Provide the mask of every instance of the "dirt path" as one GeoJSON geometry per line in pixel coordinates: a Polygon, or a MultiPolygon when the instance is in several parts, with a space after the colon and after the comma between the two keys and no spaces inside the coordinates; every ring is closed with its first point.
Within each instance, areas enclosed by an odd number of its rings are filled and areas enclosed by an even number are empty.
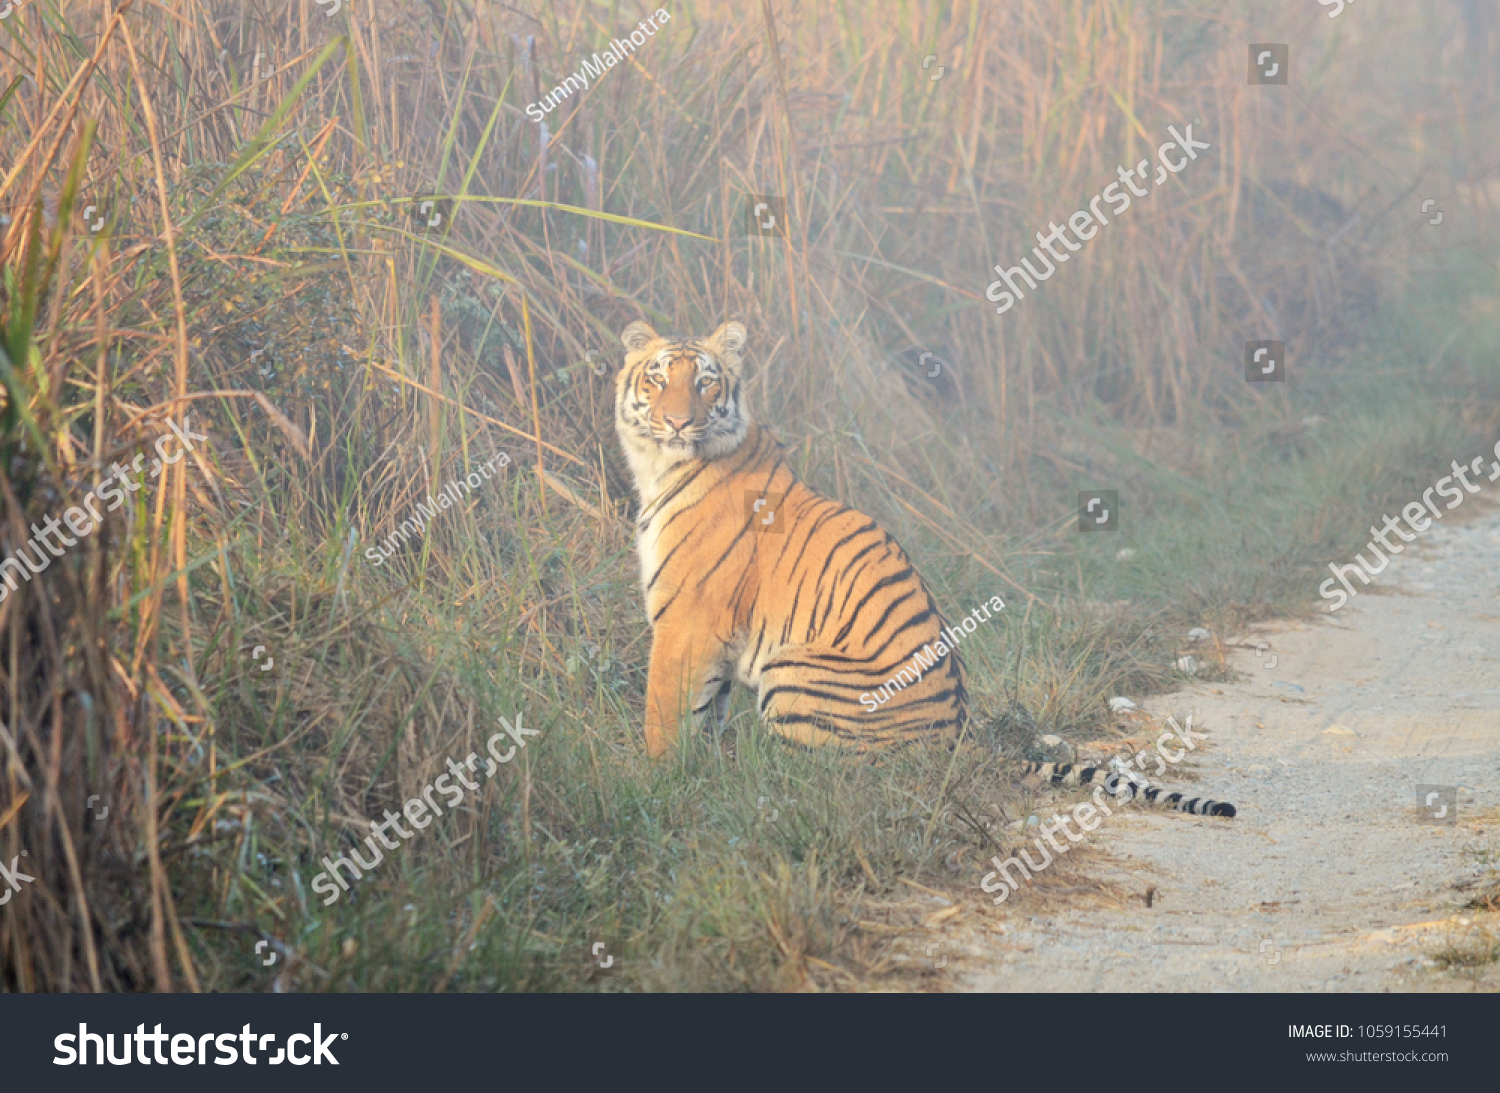
{"type": "Polygon", "coordinates": [[[1500,964],[1442,971],[1431,954],[1499,932],[1498,917],[1465,911],[1455,883],[1492,872],[1500,833],[1500,514],[1492,511],[1430,530],[1375,579],[1381,594],[1361,594],[1331,618],[1273,628],[1238,640],[1271,643],[1266,655],[1236,651],[1233,664],[1250,677],[1242,683],[1199,685],[1148,705],[1155,716],[1193,710],[1210,743],[1194,762],[1196,792],[1234,801],[1241,814],[1229,821],[1138,811],[1114,816],[1086,838],[1095,855],[1064,867],[1123,898],[1104,898],[1024,890],[1012,897],[996,933],[959,969],[963,988],[978,991],[1242,990],[1265,991],[1495,990],[1500,987],[1500,964]],[[1458,787],[1456,823],[1419,823],[1417,784],[1458,787]],[[1157,887],[1153,907],[1129,896],[1157,887]],[[1491,865],[1480,865],[1475,852],[1488,849],[1491,865]]]}

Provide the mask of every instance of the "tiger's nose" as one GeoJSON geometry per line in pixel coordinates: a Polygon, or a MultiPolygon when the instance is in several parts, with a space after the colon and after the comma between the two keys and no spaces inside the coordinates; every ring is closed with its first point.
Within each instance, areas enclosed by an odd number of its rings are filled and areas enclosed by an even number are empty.
{"type": "Polygon", "coordinates": [[[668,426],[679,432],[683,430],[690,424],[692,420],[691,416],[680,416],[664,415],[664,419],[668,426]]]}

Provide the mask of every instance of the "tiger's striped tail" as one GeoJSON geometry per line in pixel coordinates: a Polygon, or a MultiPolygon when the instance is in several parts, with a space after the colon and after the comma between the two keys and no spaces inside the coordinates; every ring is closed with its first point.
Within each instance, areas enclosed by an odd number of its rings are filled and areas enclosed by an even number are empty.
{"type": "Polygon", "coordinates": [[[1021,765],[1021,778],[1035,774],[1050,785],[1098,785],[1122,803],[1139,796],[1151,803],[1163,805],[1171,810],[1188,812],[1192,814],[1232,818],[1238,813],[1233,803],[1202,797],[1190,797],[1153,785],[1140,775],[1132,772],[1115,770],[1102,766],[1089,766],[1052,762],[1026,762],[1021,765]]]}

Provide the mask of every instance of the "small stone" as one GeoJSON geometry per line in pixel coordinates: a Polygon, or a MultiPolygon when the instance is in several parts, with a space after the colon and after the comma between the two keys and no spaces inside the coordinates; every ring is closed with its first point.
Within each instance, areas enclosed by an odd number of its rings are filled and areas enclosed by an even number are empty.
{"type": "Polygon", "coordinates": [[[1205,640],[1210,639],[1210,633],[1207,629],[1200,627],[1195,627],[1190,630],[1187,635],[1188,641],[1194,643],[1205,640]]]}
{"type": "Polygon", "coordinates": [[[1057,735],[1048,734],[1037,738],[1033,746],[1027,754],[1027,758],[1047,762],[1071,762],[1075,759],[1074,748],[1057,735]]]}
{"type": "Polygon", "coordinates": [[[1112,712],[1121,712],[1133,710],[1137,708],[1136,704],[1128,698],[1121,696],[1112,697],[1108,702],[1108,706],[1112,712]]]}

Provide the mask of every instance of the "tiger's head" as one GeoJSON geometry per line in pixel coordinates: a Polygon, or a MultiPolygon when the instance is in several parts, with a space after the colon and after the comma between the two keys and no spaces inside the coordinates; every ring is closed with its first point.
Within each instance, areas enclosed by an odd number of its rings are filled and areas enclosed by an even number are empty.
{"type": "Polygon", "coordinates": [[[664,338],[639,320],[627,326],[620,336],[626,350],[625,362],[617,378],[616,429],[640,485],[643,471],[653,479],[672,465],[690,459],[717,459],[735,450],[745,438],[750,421],[742,400],[742,350],[747,333],[740,322],[727,322],[706,338],[664,338]]]}

